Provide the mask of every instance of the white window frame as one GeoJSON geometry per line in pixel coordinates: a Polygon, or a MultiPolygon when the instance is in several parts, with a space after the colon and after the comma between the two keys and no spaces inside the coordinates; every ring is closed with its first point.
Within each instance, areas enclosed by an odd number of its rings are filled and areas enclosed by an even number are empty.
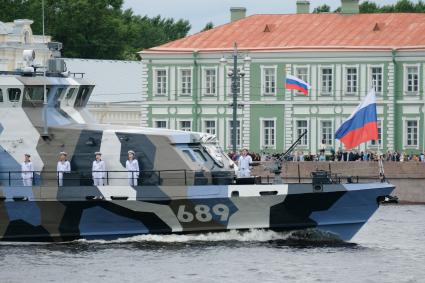
{"type": "Polygon", "coordinates": [[[217,136],[218,134],[218,128],[217,119],[211,118],[203,118],[202,120],[201,118],[202,124],[202,132],[207,133],[207,131],[206,122],[210,121],[214,121],[215,125],[215,134],[213,135],[217,136]]]}
{"type": "Polygon", "coordinates": [[[218,87],[219,89],[218,82],[218,68],[219,67],[215,66],[208,67],[205,66],[201,68],[202,76],[202,92],[203,96],[210,97],[216,97],[218,94],[218,87]],[[215,72],[215,82],[214,80],[215,86],[215,92],[213,93],[207,93],[207,91],[206,72],[209,70],[214,70],[215,72]]]}
{"type": "MultiPolygon", "coordinates": [[[[226,66],[226,80],[227,86],[226,88],[227,92],[227,96],[232,97],[233,93],[232,92],[232,78],[227,75],[229,72],[233,71],[233,66],[226,66]]],[[[239,79],[240,85],[239,91],[237,94],[238,98],[239,97],[243,94],[243,85],[244,77],[240,77],[239,79]]],[[[243,67],[242,65],[238,65],[238,67],[239,71],[243,71],[243,67]]]]}
{"type": "MultiPolygon", "coordinates": [[[[310,81],[310,65],[295,65],[293,75],[298,78],[305,81],[305,82],[309,83],[310,81]],[[307,69],[306,79],[299,76],[298,71],[300,69],[307,69]]],[[[293,90],[293,94],[297,96],[300,96],[305,97],[305,94],[299,91],[295,90],[293,90]]]]}
{"type": "Polygon", "coordinates": [[[154,96],[163,97],[167,97],[169,93],[169,81],[170,83],[169,76],[169,68],[167,67],[154,67],[152,68],[153,76],[153,80],[152,91],[154,96]],[[166,90],[164,94],[162,93],[158,93],[157,88],[158,79],[157,72],[159,71],[165,71],[166,73],[166,85],[165,90],[166,90]]]}
{"type": "MultiPolygon", "coordinates": [[[[232,147],[231,135],[232,135],[231,131],[230,122],[234,121],[232,120],[234,119],[229,118],[227,119],[226,120],[226,134],[227,132],[226,138],[227,144],[229,149],[233,148],[232,147]]],[[[239,144],[236,145],[236,148],[241,148],[242,144],[243,144],[242,129],[242,119],[237,119],[237,120],[239,123],[239,129],[240,135],[239,133],[240,138],[239,140],[239,144]]]]}
{"type": "Polygon", "coordinates": [[[152,124],[153,128],[162,129],[169,129],[169,124],[167,119],[152,119],[152,124]],[[157,123],[159,122],[165,122],[166,127],[164,128],[160,128],[156,126],[156,122],[157,123]]]}
{"type": "Polygon", "coordinates": [[[260,120],[260,148],[263,149],[276,149],[276,143],[277,139],[276,137],[277,133],[277,129],[276,125],[277,119],[276,117],[270,118],[265,118],[261,117],[260,120]],[[265,142],[265,135],[264,130],[265,132],[264,122],[266,122],[267,121],[273,121],[274,124],[273,131],[274,132],[273,137],[272,144],[266,145],[265,142]]]}
{"type": "Polygon", "coordinates": [[[183,130],[181,126],[181,123],[184,122],[190,122],[190,130],[188,131],[193,131],[193,121],[190,119],[178,119],[177,122],[177,126],[178,130],[182,131],[186,131],[187,130],[183,130]]]}
{"type": "Polygon", "coordinates": [[[261,71],[261,95],[264,97],[276,97],[277,93],[277,65],[262,65],[261,67],[260,65],[261,71]],[[266,92],[265,72],[266,69],[273,69],[274,73],[274,91],[272,92],[266,92]]]}
{"type": "Polygon", "coordinates": [[[184,97],[191,97],[193,93],[193,67],[179,67],[177,68],[178,74],[178,95],[184,97]],[[190,87],[189,89],[190,93],[183,93],[183,79],[182,72],[184,71],[190,71],[190,87]]]}
{"type": "Polygon", "coordinates": [[[325,65],[323,66],[319,66],[319,73],[318,71],[319,79],[319,95],[327,97],[332,96],[335,90],[335,69],[333,65],[325,65]],[[323,78],[322,73],[323,69],[330,69],[332,70],[331,85],[332,83],[331,91],[329,92],[324,92],[323,89],[323,78]]]}
{"type": "Polygon", "coordinates": [[[298,132],[297,122],[300,121],[306,121],[307,123],[306,129],[308,130],[306,137],[305,137],[307,140],[306,144],[299,144],[299,147],[304,149],[310,147],[310,141],[309,137],[310,127],[310,122],[308,118],[296,118],[295,120],[294,118],[294,123],[293,127],[294,129],[294,133],[293,142],[295,142],[298,138],[299,137],[298,132]]]}
{"type": "Polygon", "coordinates": [[[379,65],[369,65],[368,68],[368,90],[370,90],[373,86],[375,90],[375,94],[378,96],[382,96],[384,92],[384,83],[385,77],[384,79],[385,72],[383,63],[379,65]],[[374,68],[380,68],[381,70],[381,91],[378,91],[374,85],[373,75],[372,70],[374,68]]]}
{"type": "Polygon", "coordinates": [[[418,117],[403,117],[403,148],[408,149],[419,149],[420,139],[421,135],[420,124],[420,118],[418,117]],[[407,138],[408,140],[407,125],[409,121],[415,121],[417,124],[417,144],[415,145],[408,145],[407,138]]]}
{"type": "Polygon", "coordinates": [[[421,81],[421,77],[420,64],[404,64],[403,68],[404,78],[404,91],[405,95],[412,96],[418,96],[419,94],[421,81]],[[417,68],[418,83],[417,84],[417,91],[408,91],[408,75],[407,71],[409,67],[410,68],[413,67],[417,68]]]}
{"type": "Polygon", "coordinates": [[[384,120],[379,118],[378,119],[378,139],[377,141],[373,141],[373,140],[369,142],[369,146],[375,148],[377,148],[379,146],[381,149],[383,146],[383,137],[382,133],[384,120]]]}
{"type": "Polygon", "coordinates": [[[343,91],[346,96],[354,96],[358,95],[360,86],[360,81],[359,66],[357,65],[344,65],[343,68],[343,83],[344,81],[343,87],[344,85],[344,89],[343,91]],[[349,92],[348,89],[348,83],[349,85],[348,76],[348,69],[355,69],[356,71],[356,84],[355,86],[356,90],[354,91],[349,92]]]}
{"type": "Polygon", "coordinates": [[[323,130],[322,123],[325,122],[330,122],[331,124],[330,131],[331,137],[330,141],[331,141],[330,145],[329,143],[325,143],[326,146],[333,146],[335,141],[335,125],[334,120],[330,119],[325,119],[318,119],[318,125],[319,129],[318,144],[321,145],[322,143],[323,130]]]}

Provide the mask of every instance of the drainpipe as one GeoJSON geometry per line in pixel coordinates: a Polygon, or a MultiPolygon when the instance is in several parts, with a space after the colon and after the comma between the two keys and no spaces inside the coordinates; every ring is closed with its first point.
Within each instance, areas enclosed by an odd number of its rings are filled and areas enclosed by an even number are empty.
{"type": "Polygon", "coordinates": [[[199,81],[198,70],[198,65],[197,61],[198,51],[195,51],[191,54],[193,55],[194,75],[194,82],[193,86],[195,86],[194,97],[194,107],[195,105],[194,112],[193,131],[200,131],[200,129],[198,129],[198,119],[199,119],[198,115],[199,103],[198,105],[200,94],[201,96],[201,87],[198,85],[200,80],[199,81]]]}

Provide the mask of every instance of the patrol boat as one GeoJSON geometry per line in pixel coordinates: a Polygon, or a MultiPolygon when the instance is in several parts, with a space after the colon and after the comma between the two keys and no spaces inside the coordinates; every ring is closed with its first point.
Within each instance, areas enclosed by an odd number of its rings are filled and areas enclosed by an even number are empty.
{"type": "MultiPolygon", "coordinates": [[[[63,72],[65,68],[55,68],[43,74],[33,69],[0,73],[0,239],[4,241],[68,241],[78,239],[106,239],[145,234],[198,233],[233,230],[266,229],[281,231],[316,228],[336,234],[344,240],[350,240],[377,209],[380,201],[393,192],[394,186],[384,182],[364,183],[342,183],[325,172],[315,172],[311,183],[289,183],[239,182],[235,175],[235,165],[220,148],[215,137],[209,134],[160,129],[96,124],[86,107],[94,86],[82,76],[63,72]],[[107,170],[103,186],[94,186],[91,173],[94,152],[102,151],[107,170]],[[140,167],[137,186],[129,186],[125,164],[129,150],[135,151],[140,167]],[[21,163],[26,153],[31,155],[34,170],[31,186],[23,186],[21,163]],[[58,153],[66,150],[71,166],[71,172],[64,173],[62,186],[59,186],[57,167],[58,153]]],[[[63,61],[56,59],[48,66],[63,66],[63,61]]]]}

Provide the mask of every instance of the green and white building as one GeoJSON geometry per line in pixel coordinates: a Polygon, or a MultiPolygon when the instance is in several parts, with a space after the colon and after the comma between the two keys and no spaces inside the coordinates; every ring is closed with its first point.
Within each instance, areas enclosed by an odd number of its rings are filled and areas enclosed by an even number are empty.
{"type": "Polygon", "coordinates": [[[231,57],[234,43],[238,43],[239,55],[238,67],[246,74],[241,80],[238,97],[237,130],[238,147],[245,147],[257,152],[263,150],[281,152],[290,146],[305,129],[310,130],[298,149],[317,153],[323,139],[329,148],[342,148],[341,143],[333,138],[335,131],[352,112],[371,88],[375,88],[377,95],[380,140],[362,145],[359,149],[377,149],[378,142],[383,150],[403,150],[409,152],[424,151],[425,143],[424,115],[425,111],[425,14],[358,14],[358,0],[342,0],[342,12],[338,14],[309,14],[309,1],[297,1],[298,14],[278,15],[254,15],[245,17],[245,8],[231,8],[231,22],[207,31],[140,52],[142,60],[142,126],[209,132],[216,134],[225,149],[231,150],[232,108],[232,97],[228,73],[233,67],[231,57]],[[284,83],[286,74],[292,74],[310,83],[312,87],[309,97],[285,88],[284,83]]]}

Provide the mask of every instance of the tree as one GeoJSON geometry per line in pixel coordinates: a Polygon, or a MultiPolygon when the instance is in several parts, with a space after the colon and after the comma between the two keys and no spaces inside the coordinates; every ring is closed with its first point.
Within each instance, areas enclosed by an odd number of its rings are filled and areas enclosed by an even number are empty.
{"type": "MultiPolygon", "coordinates": [[[[186,36],[191,27],[188,21],[184,20],[165,19],[159,16],[152,18],[134,15],[132,9],[122,10],[123,0],[45,0],[45,16],[46,34],[51,35],[53,40],[62,42],[64,48],[62,52],[64,57],[107,59],[137,59],[135,52],[158,45],[186,36]]],[[[34,34],[42,34],[41,0],[0,0],[0,21],[8,22],[21,18],[26,18],[34,20],[32,27],[34,34]]]]}
{"type": "Polygon", "coordinates": [[[379,12],[379,8],[377,4],[373,2],[366,1],[362,3],[361,3],[359,7],[360,13],[377,13],[379,12]]]}
{"type": "Polygon", "coordinates": [[[329,13],[330,11],[330,6],[329,6],[325,4],[322,5],[318,7],[314,8],[313,13],[329,13]]]}
{"type": "Polygon", "coordinates": [[[214,26],[212,22],[208,22],[205,26],[201,31],[201,32],[209,30],[214,28],[214,26]]]}

